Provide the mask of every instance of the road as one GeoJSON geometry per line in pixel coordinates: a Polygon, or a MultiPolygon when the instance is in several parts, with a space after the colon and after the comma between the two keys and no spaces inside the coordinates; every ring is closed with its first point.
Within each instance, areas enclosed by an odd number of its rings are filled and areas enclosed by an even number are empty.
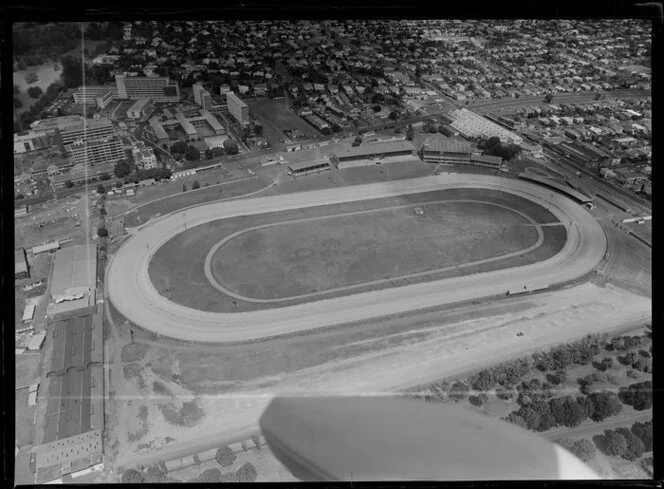
{"type": "MultiPolygon", "coordinates": [[[[151,257],[160,246],[185,228],[185,215],[181,212],[170,214],[151,222],[123,244],[109,262],[107,274],[108,296],[120,313],[136,324],[163,335],[179,339],[206,342],[238,342],[303,331],[322,327],[478,298],[505,294],[507,290],[542,288],[576,279],[592,271],[604,255],[607,244],[602,227],[586,210],[563,196],[555,194],[550,209],[562,223],[574,222],[565,245],[557,255],[545,261],[516,268],[363,293],[270,310],[233,313],[215,313],[196,310],[173,303],[159,294],[149,279],[148,268],[151,257]]],[[[546,204],[551,198],[551,191],[524,181],[512,181],[506,188],[503,178],[486,175],[449,174],[399,181],[321,190],[202,205],[186,212],[186,226],[190,228],[211,221],[239,215],[244,215],[417,193],[447,188],[472,187],[499,189],[546,204]]]]}
{"type": "Polygon", "coordinates": [[[631,425],[635,422],[645,423],[653,418],[652,410],[647,410],[643,411],[636,411],[620,414],[607,419],[599,423],[596,423],[590,420],[586,421],[581,425],[574,428],[558,427],[541,434],[553,441],[563,438],[577,439],[584,438],[590,438],[595,435],[602,434],[604,430],[613,429],[620,427],[626,427],[631,428],[631,425]]]}

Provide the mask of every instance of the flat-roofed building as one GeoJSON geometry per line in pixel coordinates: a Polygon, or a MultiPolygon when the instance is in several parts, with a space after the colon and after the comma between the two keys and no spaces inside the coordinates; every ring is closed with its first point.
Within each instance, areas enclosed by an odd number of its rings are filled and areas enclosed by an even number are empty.
{"type": "Polygon", "coordinates": [[[239,122],[244,125],[249,123],[249,112],[247,104],[243,101],[236,95],[232,92],[227,92],[226,95],[228,109],[232,116],[239,122]]]}
{"type": "Polygon", "coordinates": [[[195,103],[202,107],[204,109],[212,109],[212,98],[210,94],[203,86],[202,82],[198,82],[193,85],[193,94],[195,103]]]}
{"type": "Polygon", "coordinates": [[[141,119],[148,116],[154,109],[154,104],[150,98],[143,98],[136,101],[127,111],[127,117],[131,119],[141,119]]]}
{"type": "Polygon", "coordinates": [[[153,76],[147,77],[131,77],[124,75],[116,75],[115,77],[118,95],[118,99],[126,99],[137,100],[143,98],[151,98],[156,102],[179,102],[180,98],[180,93],[178,84],[167,77],[157,77],[153,76]]]}
{"type": "Polygon", "coordinates": [[[226,133],[225,129],[223,125],[219,123],[219,122],[207,109],[202,109],[200,112],[201,116],[208,124],[212,129],[216,135],[221,135],[226,133]]]}
{"type": "Polygon", "coordinates": [[[169,141],[169,136],[163,127],[158,117],[152,117],[149,121],[151,127],[155,135],[156,140],[160,143],[164,143],[169,141]]]}
{"type": "Polygon", "coordinates": [[[468,142],[447,138],[448,137],[434,135],[426,138],[422,148],[423,161],[429,163],[466,163],[470,161],[472,150],[472,145],[468,142]]]}
{"type": "Polygon", "coordinates": [[[112,175],[116,162],[108,162],[106,163],[99,163],[89,167],[79,164],[84,168],[74,168],[69,171],[52,176],[50,179],[54,186],[58,188],[66,187],[68,181],[75,183],[84,182],[93,178],[97,178],[98,179],[104,175],[112,175]]]}
{"type": "Polygon", "coordinates": [[[63,145],[69,144],[81,139],[97,139],[115,135],[111,120],[107,118],[102,118],[98,119],[82,119],[78,121],[67,124],[63,124],[59,127],[60,137],[63,145]]]}
{"type": "Polygon", "coordinates": [[[55,241],[47,243],[33,247],[31,251],[32,251],[33,255],[36,255],[47,252],[50,253],[60,249],[60,245],[58,241],[55,241]]]}
{"type": "Polygon", "coordinates": [[[75,164],[95,165],[108,162],[118,163],[116,162],[125,157],[124,149],[119,139],[113,135],[102,139],[89,139],[87,140],[81,139],[65,146],[68,155],[71,161],[75,164]]]}
{"type": "Polygon", "coordinates": [[[54,145],[59,143],[57,136],[54,132],[40,131],[28,131],[20,133],[14,133],[14,154],[19,154],[51,147],[54,145]]]}
{"type": "Polygon", "coordinates": [[[139,167],[143,169],[149,169],[157,167],[157,159],[155,154],[152,148],[146,145],[142,141],[138,141],[132,149],[132,153],[134,160],[139,167]]]}
{"type": "Polygon", "coordinates": [[[15,280],[21,280],[29,277],[29,269],[25,252],[25,248],[20,248],[15,250],[15,280]]]}
{"type": "Polygon", "coordinates": [[[209,149],[219,148],[223,148],[223,144],[228,138],[229,140],[228,136],[224,135],[217,135],[209,137],[203,139],[207,145],[209,149]]]}
{"type": "Polygon", "coordinates": [[[116,87],[103,85],[98,85],[96,86],[85,86],[81,87],[73,93],[73,98],[75,103],[78,104],[95,105],[100,108],[104,108],[113,100],[117,97],[117,91],[116,87]]]}
{"type": "Polygon", "coordinates": [[[185,132],[189,141],[194,141],[200,139],[200,136],[196,130],[194,126],[186,117],[182,112],[176,112],[176,119],[177,121],[185,132]]]}

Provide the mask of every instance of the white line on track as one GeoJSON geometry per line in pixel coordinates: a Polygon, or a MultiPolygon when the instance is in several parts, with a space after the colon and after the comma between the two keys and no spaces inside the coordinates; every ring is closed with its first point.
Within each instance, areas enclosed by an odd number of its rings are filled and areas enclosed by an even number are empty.
{"type": "Polygon", "coordinates": [[[358,201],[441,190],[447,188],[490,188],[524,197],[544,205],[564,224],[575,223],[569,228],[568,239],[562,250],[552,258],[534,264],[442,280],[372,291],[275,309],[232,313],[217,313],[197,310],[173,303],[159,294],[149,278],[148,267],[151,257],[160,246],[184,229],[182,216],[177,213],[151,223],[124,243],[109,263],[107,279],[108,295],[119,312],[137,325],[166,336],[180,339],[207,342],[238,342],[300,332],[317,328],[483,297],[505,294],[506,290],[522,288],[526,283],[531,290],[577,279],[591,271],[601,259],[606,249],[606,237],[599,223],[583,208],[564,196],[555,194],[553,200],[549,190],[528,182],[511,180],[506,184],[501,177],[471,174],[450,174],[395,181],[206,204],[187,211],[187,226],[191,227],[223,218],[353,201],[358,201]]]}

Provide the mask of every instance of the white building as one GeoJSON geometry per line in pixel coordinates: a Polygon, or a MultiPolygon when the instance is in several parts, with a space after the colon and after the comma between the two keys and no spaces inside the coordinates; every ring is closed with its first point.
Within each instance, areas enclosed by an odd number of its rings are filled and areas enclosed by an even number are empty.
{"type": "Polygon", "coordinates": [[[456,119],[452,122],[451,126],[456,129],[463,135],[469,137],[485,137],[483,138],[497,137],[503,142],[509,142],[515,144],[521,144],[523,140],[520,136],[485,118],[465,108],[461,108],[454,111],[451,115],[456,119]]]}
{"type": "Polygon", "coordinates": [[[127,116],[131,119],[141,119],[148,116],[152,112],[154,108],[154,104],[150,98],[142,98],[135,102],[127,111],[127,116]]]}
{"type": "Polygon", "coordinates": [[[239,97],[232,92],[226,93],[228,109],[231,114],[237,121],[244,125],[249,122],[249,116],[248,107],[246,103],[242,101],[239,97]]]}

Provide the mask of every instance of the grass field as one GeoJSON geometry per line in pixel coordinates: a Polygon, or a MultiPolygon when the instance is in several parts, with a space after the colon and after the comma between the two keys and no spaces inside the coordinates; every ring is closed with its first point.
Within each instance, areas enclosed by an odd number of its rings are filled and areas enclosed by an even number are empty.
{"type": "Polygon", "coordinates": [[[416,216],[410,206],[305,221],[298,223],[282,223],[249,231],[230,240],[215,252],[211,268],[215,279],[229,289],[245,297],[267,299],[290,297],[382,279],[424,272],[489,258],[525,249],[537,241],[537,232],[525,218],[509,210],[483,203],[459,202],[423,204],[424,216],[416,216]]]}
{"type": "Polygon", "coordinates": [[[304,133],[307,137],[311,138],[319,135],[319,132],[289,109],[286,108],[284,100],[272,100],[268,98],[248,99],[249,113],[262,123],[265,136],[272,145],[279,144],[281,138],[285,137],[282,131],[290,129],[298,129],[304,133]]]}
{"type": "Polygon", "coordinates": [[[30,108],[38,99],[33,99],[26,94],[29,87],[39,87],[45,92],[49,85],[60,79],[62,73],[60,63],[52,61],[41,65],[30,67],[26,70],[18,71],[13,73],[13,84],[18,86],[21,92],[18,97],[23,103],[22,108],[14,109],[16,114],[20,114],[29,110],[30,108]],[[38,81],[29,85],[26,81],[25,76],[31,72],[37,73],[38,81]],[[58,67],[57,71],[55,68],[56,64],[58,67]]]}
{"type": "MultiPolygon", "coordinates": [[[[247,216],[243,216],[211,222],[176,235],[155,253],[149,267],[150,278],[159,292],[174,302],[198,309],[216,312],[233,312],[237,308],[230,298],[213,287],[206,278],[203,264],[207,255],[212,247],[227,236],[251,227],[305,218],[313,218],[351,212],[363,211],[401,205],[421,205],[442,200],[482,200],[520,210],[538,223],[556,222],[555,217],[544,208],[525,199],[496,191],[473,189],[450,189],[441,191],[359,202],[354,202],[325,206],[247,216]]],[[[564,241],[552,243],[548,241],[553,237],[551,227],[544,227],[545,242],[542,247],[515,259],[522,264],[542,259],[558,252],[564,241]]],[[[455,276],[471,271],[455,269],[417,278],[398,280],[394,284],[399,285],[455,276]]],[[[259,304],[240,301],[240,310],[286,306],[306,302],[309,298],[284,301],[277,304],[259,304]]],[[[472,271],[477,272],[489,267],[505,267],[499,261],[475,266],[472,271]]],[[[388,284],[376,284],[353,290],[353,293],[392,286],[388,284]]],[[[404,251],[395,246],[389,256],[402,258],[404,251]]],[[[323,293],[326,298],[341,295],[347,295],[347,291],[323,293]]],[[[381,265],[389,276],[393,271],[392,266],[381,265]]],[[[359,243],[372,238],[357,236],[353,239],[359,243]]],[[[238,257],[233,257],[233,262],[240,266],[246,266],[238,262],[238,257]]],[[[339,233],[344,231],[330,228],[329,232],[339,233]]],[[[357,232],[361,234],[361,225],[355,224],[357,232]]],[[[384,235],[386,243],[395,238],[384,235]]],[[[370,247],[366,246],[364,253],[369,256],[370,247]]],[[[418,262],[414,261],[407,266],[412,267],[418,262]]],[[[243,249],[240,256],[246,256],[243,249]]],[[[352,256],[348,260],[358,259],[352,256]]]]}

